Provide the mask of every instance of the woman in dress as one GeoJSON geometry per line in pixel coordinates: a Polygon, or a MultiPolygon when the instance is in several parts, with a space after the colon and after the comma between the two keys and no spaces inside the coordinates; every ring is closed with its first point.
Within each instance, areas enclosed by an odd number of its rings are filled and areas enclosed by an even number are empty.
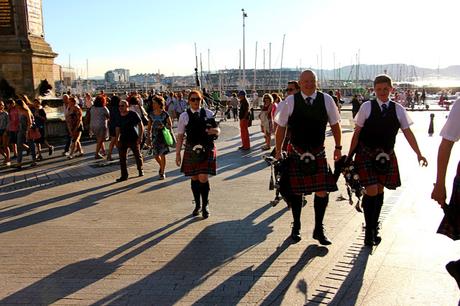
{"type": "Polygon", "coordinates": [[[48,149],[49,156],[52,155],[54,151],[54,147],[49,144],[46,139],[45,132],[46,134],[45,125],[46,127],[47,116],[45,111],[41,104],[41,103],[38,99],[34,99],[32,111],[34,119],[35,124],[39,131],[41,136],[40,138],[35,140],[36,149],[37,155],[37,160],[43,160],[41,153],[42,145],[45,145],[48,149]]]}
{"type": "Polygon", "coordinates": [[[7,130],[9,117],[7,111],[5,110],[5,106],[4,102],[0,99],[0,154],[5,158],[2,164],[6,166],[10,166],[11,162],[10,161],[10,151],[8,145],[8,132],[7,130]]]}
{"type": "Polygon", "coordinates": [[[147,130],[147,143],[150,148],[151,146],[151,151],[154,156],[160,167],[159,174],[159,179],[162,180],[165,178],[166,154],[170,153],[169,152],[169,148],[167,144],[163,135],[163,128],[167,128],[173,135],[172,127],[172,123],[171,119],[169,115],[165,110],[165,101],[162,96],[155,95],[152,99],[152,103],[151,107],[152,111],[149,115],[147,130]]]}
{"type": "Polygon", "coordinates": [[[18,112],[19,118],[19,127],[17,135],[17,146],[18,152],[17,163],[16,168],[20,169],[22,168],[23,150],[27,150],[27,152],[31,152],[32,156],[32,166],[36,166],[36,162],[35,147],[33,141],[29,136],[29,133],[32,128],[36,128],[33,124],[33,117],[32,113],[26,103],[23,100],[19,99],[15,101],[18,112]]]}
{"type": "Polygon", "coordinates": [[[193,216],[197,216],[201,209],[203,218],[208,218],[209,214],[208,205],[208,199],[210,187],[209,183],[208,176],[216,174],[216,148],[214,144],[215,138],[219,135],[220,131],[213,117],[213,113],[209,110],[201,107],[203,97],[200,91],[192,90],[188,97],[190,108],[180,116],[177,129],[176,158],[176,162],[177,166],[181,166],[181,170],[185,175],[191,177],[191,187],[195,204],[195,208],[192,213],[193,216]],[[184,135],[186,135],[186,143],[183,158],[181,156],[181,151],[184,139],[184,135]]]}
{"type": "Polygon", "coordinates": [[[66,117],[67,126],[71,140],[71,144],[70,153],[67,159],[73,159],[71,158],[83,156],[83,152],[80,141],[81,135],[83,131],[83,124],[82,119],[83,121],[82,111],[78,104],[77,100],[73,97],[70,97],[69,100],[68,109],[66,117]],[[77,154],[74,155],[75,151],[77,154]]]}
{"type": "Polygon", "coordinates": [[[272,108],[273,103],[273,99],[272,95],[268,94],[264,94],[263,99],[263,105],[260,112],[259,117],[261,124],[261,130],[264,135],[265,139],[265,144],[262,148],[262,150],[270,150],[271,146],[271,136],[273,127],[272,108]]]}
{"type": "Polygon", "coordinates": [[[96,144],[95,159],[102,159],[105,154],[105,147],[104,142],[107,138],[108,134],[108,121],[110,117],[109,111],[106,106],[106,100],[105,96],[100,96],[100,95],[95,98],[93,106],[90,109],[90,129],[95,137],[97,142],[96,144]]]}
{"type": "Polygon", "coordinates": [[[117,123],[120,117],[119,104],[121,100],[118,96],[113,96],[110,100],[108,106],[110,118],[109,117],[108,127],[110,139],[110,142],[107,154],[107,161],[109,161],[113,160],[112,157],[112,153],[115,146],[117,140],[116,135],[116,129],[117,123]]]}

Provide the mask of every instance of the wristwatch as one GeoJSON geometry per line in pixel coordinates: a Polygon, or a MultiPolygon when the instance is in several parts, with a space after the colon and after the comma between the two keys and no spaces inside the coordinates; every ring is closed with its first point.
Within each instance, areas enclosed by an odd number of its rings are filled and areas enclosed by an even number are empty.
{"type": "Polygon", "coordinates": [[[342,150],[342,146],[340,144],[339,146],[335,146],[335,149],[338,150],[342,150]]]}

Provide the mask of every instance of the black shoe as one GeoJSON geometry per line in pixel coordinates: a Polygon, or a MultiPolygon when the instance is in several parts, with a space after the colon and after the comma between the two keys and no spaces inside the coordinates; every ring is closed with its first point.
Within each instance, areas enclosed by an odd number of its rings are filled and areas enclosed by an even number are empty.
{"type": "Polygon", "coordinates": [[[200,207],[195,207],[195,208],[192,213],[192,216],[198,216],[200,212],[200,207]]]}
{"type": "Polygon", "coordinates": [[[138,175],[139,177],[143,177],[144,175],[144,171],[143,170],[139,170],[138,175]]]}
{"type": "Polygon", "coordinates": [[[301,242],[300,230],[296,228],[292,228],[291,234],[291,238],[294,242],[295,243],[299,242],[300,240],[301,242]]]}
{"type": "Polygon", "coordinates": [[[202,215],[204,219],[207,219],[208,218],[210,213],[209,212],[207,205],[205,206],[203,205],[202,211],[202,215]]]}
{"type": "Polygon", "coordinates": [[[460,266],[459,262],[454,261],[450,261],[446,266],[446,269],[451,276],[455,279],[460,290],[460,266]]]}
{"type": "Polygon", "coordinates": [[[367,246],[371,247],[375,245],[375,239],[374,241],[375,236],[374,231],[370,229],[366,229],[365,234],[364,244],[367,246]]]}
{"type": "Polygon", "coordinates": [[[51,156],[54,152],[54,146],[50,146],[48,149],[49,155],[51,156]]]}
{"type": "Polygon", "coordinates": [[[120,182],[125,181],[129,178],[125,177],[121,177],[117,179],[116,178],[116,182],[120,182]]]}
{"type": "Polygon", "coordinates": [[[321,245],[329,245],[333,243],[325,236],[325,235],[323,227],[322,226],[319,228],[315,228],[314,232],[313,233],[313,238],[319,241],[321,245]]]}

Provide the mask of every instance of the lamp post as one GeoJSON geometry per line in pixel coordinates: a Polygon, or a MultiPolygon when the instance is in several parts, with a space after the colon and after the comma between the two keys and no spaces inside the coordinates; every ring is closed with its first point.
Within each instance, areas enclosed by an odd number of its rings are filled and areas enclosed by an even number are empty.
{"type": "Polygon", "coordinates": [[[244,9],[241,9],[242,13],[243,21],[243,80],[242,89],[245,90],[246,88],[246,81],[245,64],[245,19],[247,16],[247,15],[244,9]]]}

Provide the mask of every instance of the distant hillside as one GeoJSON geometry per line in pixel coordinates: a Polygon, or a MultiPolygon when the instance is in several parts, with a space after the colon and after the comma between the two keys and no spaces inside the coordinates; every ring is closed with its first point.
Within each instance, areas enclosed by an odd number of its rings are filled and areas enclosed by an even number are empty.
{"type": "Polygon", "coordinates": [[[357,72],[359,75],[359,79],[372,79],[375,75],[383,73],[386,71],[395,81],[406,81],[423,78],[431,78],[435,77],[460,79],[460,65],[451,66],[439,69],[434,69],[418,67],[413,65],[399,64],[375,65],[369,65],[361,64],[359,68],[355,65],[346,66],[335,70],[317,70],[317,74],[321,74],[321,78],[330,80],[332,79],[353,80],[357,78],[357,72]]]}

